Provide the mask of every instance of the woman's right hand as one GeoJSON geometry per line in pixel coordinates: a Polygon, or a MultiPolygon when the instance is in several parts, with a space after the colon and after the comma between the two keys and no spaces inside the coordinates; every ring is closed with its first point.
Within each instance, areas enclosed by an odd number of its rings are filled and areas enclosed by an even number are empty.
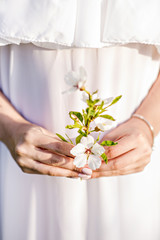
{"type": "Polygon", "coordinates": [[[91,175],[83,174],[83,170],[76,168],[73,164],[73,156],[69,153],[73,145],[62,141],[55,135],[43,128],[39,126],[27,122],[25,123],[19,123],[18,125],[12,133],[10,141],[6,143],[6,144],[10,151],[13,157],[23,172],[27,173],[36,174],[44,174],[52,176],[60,176],[73,178],[77,178],[79,177],[83,179],[89,179],[91,175]]]}

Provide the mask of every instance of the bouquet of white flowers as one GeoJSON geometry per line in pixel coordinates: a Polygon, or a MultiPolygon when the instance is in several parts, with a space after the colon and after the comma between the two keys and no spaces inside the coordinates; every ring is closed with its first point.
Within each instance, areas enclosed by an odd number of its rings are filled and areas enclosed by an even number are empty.
{"type": "MultiPolygon", "coordinates": [[[[79,67],[79,72],[70,72],[65,76],[65,80],[68,85],[70,85],[69,89],[62,93],[72,92],[78,90],[82,91],[82,99],[87,105],[86,109],[82,109],[82,112],[70,111],[69,114],[70,118],[74,121],[73,125],[67,125],[66,128],[71,129],[77,128],[78,134],[76,138],[76,146],[72,148],[71,153],[75,157],[73,163],[79,168],[83,167],[87,164],[93,170],[94,170],[100,167],[102,159],[107,163],[108,161],[105,151],[104,146],[112,146],[117,144],[117,142],[109,141],[104,141],[100,144],[98,143],[101,132],[103,132],[111,128],[112,122],[116,120],[111,115],[105,114],[109,107],[118,102],[118,100],[123,96],[119,96],[115,98],[109,97],[111,98],[101,99],[98,96],[98,90],[92,93],[85,89],[85,84],[87,79],[87,75],[85,70],[83,67],[79,67]],[[96,140],[90,134],[94,132],[100,132],[96,140]],[[93,121],[95,124],[92,127],[91,124],[93,121]]],[[[62,140],[69,143],[73,144],[73,143],[69,136],[66,134],[67,139],[57,133],[57,136],[62,140]]]]}

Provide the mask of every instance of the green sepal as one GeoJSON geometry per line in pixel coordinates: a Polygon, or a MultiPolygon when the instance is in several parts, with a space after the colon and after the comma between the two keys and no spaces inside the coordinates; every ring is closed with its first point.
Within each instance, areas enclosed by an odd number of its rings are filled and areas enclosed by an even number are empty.
{"type": "Polygon", "coordinates": [[[67,142],[68,142],[63,136],[57,133],[56,134],[62,141],[67,142]]]}
{"type": "Polygon", "coordinates": [[[106,164],[108,163],[108,159],[105,153],[104,152],[101,156],[103,160],[104,160],[106,164]]]}
{"type": "Polygon", "coordinates": [[[83,123],[83,117],[81,113],[80,112],[70,111],[69,114],[70,118],[75,121],[79,121],[78,120],[83,123]]]}
{"type": "Polygon", "coordinates": [[[115,142],[107,140],[108,141],[104,141],[99,145],[106,146],[113,146],[118,144],[119,143],[115,142]]]}

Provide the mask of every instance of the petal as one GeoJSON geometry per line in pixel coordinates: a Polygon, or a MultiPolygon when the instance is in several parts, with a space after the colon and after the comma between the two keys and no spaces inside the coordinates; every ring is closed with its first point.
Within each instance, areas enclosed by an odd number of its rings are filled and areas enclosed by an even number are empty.
{"type": "Polygon", "coordinates": [[[87,155],[85,154],[81,154],[77,156],[76,156],[73,162],[74,165],[79,168],[85,166],[85,165],[87,162],[87,155]]]}
{"type": "Polygon", "coordinates": [[[110,102],[112,102],[114,98],[112,97],[110,97],[103,100],[104,101],[104,105],[108,105],[112,103],[110,102]]]}
{"type": "Polygon", "coordinates": [[[81,66],[79,69],[79,73],[80,77],[81,80],[86,81],[87,75],[85,68],[81,66]]]}
{"type": "Polygon", "coordinates": [[[109,122],[99,123],[98,122],[97,126],[101,131],[105,131],[110,129],[111,127],[112,129],[112,122],[111,121],[108,123],[109,122]]]}
{"type": "Polygon", "coordinates": [[[86,103],[86,102],[89,98],[88,94],[87,93],[83,91],[82,93],[82,97],[81,100],[86,103]]]}
{"type": "Polygon", "coordinates": [[[80,143],[79,142],[76,146],[71,149],[70,153],[74,156],[79,156],[80,154],[84,154],[85,153],[85,149],[86,150],[84,145],[80,143]]]}
{"type": "Polygon", "coordinates": [[[93,137],[89,135],[89,136],[86,137],[82,137],[81,141],[81,145],[82,143],[85,147],[86,148],[88,149],[92,147],[94,143],[94,138],[93,137]]]}
{"type": "Polygon", "coordinates": [[[109,130],[112,126],[113,128],[113,121],[98,117],[99,118],[95,119],[96,126],[102,131],[104,131],[109,130]]]}
{"type": "Polygon", "coordinates": [[[78,88],[80,89],[84,87],[85,86],[85,82],[87,81],[79,80],[78,83],[78,88]]]}
{"type": "Polygon", "coordinates": [[[62,94],[71,93],[77,90],[77,88],[75,87],[71,87],[71,88],[66,90],[62,92],[62,94]]]}
{"type": "Polygon", "coordinates": [[[101,156],[105,151],[104,147],[97,143],[95,143],[92,148],[91,150],[93,154],[98,155],[96,156],[101,156]]]}
{"type": "Polygon", "coordinates": [[[77,85],[78,81],[79,78],[77,73],[73,71],[69,72],[67,75],[66,73],[65,80],[65,81],[68,85],[73,86],[77,85]]]}
{"type": "Polygon", "coordinates": [[[88,164],[90,169],[91,168],[93,170],[94,170],[100,167],[101,163],[101,161],[100,157],[96,156],[91,154],[88,159],[88,164]]]}

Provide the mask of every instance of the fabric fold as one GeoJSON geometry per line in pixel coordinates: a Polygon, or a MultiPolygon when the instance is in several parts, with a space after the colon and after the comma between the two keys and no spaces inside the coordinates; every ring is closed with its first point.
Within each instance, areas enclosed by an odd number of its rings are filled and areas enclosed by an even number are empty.
{"type": "Polygon", "coordinates": [[[36,1],[34,2],[30,0],[7,0],[0,2],[0,45],[27,43],[32,43],[41,47],[51,48],[84,47],[99,48],[112,45],[134,43],[151,44],[157,46],[157,48],[160,52],[160,29],[158,25],[160,21],[160,0],[134,0],[134,2],[131,0],[124,1],[120,0],[57,0],[36,1]]]}

